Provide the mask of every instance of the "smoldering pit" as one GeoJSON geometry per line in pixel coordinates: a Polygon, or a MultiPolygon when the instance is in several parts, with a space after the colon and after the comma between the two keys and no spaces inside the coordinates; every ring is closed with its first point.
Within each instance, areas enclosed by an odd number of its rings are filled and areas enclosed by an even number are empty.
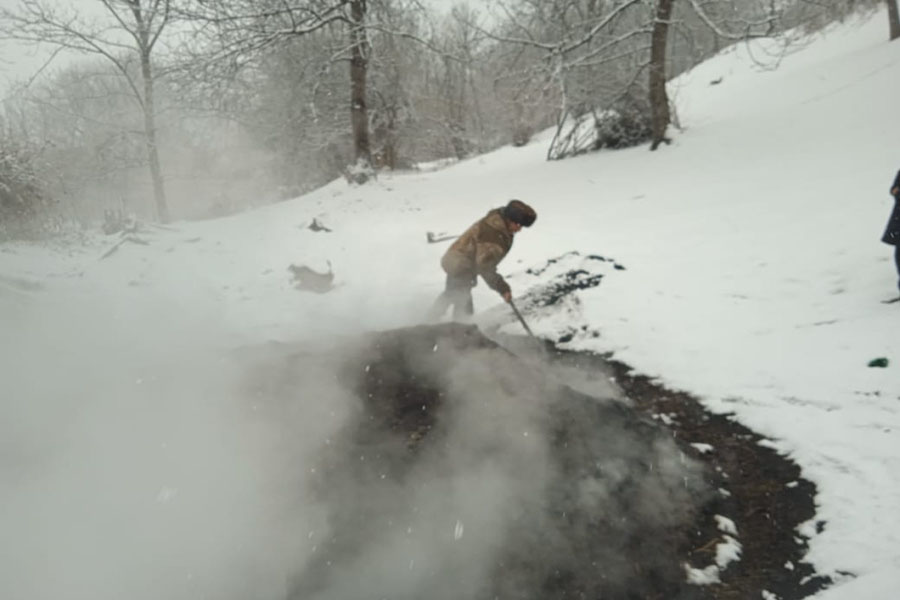
{"type": "MultiPolygon", "coordinates": [[[[303,411],[297,407],[318,397],[340,398],[333,407],[344,418],[318,441],[309,464],[297,465],[297,477],[305,482],[296,502],[317,509],[320,519],[311,526],[304,560],[285,584],[291,599],[416,598],[585,598],[678,597],[689,589],[681,560],[693,523],[712,494],[704,466],[681,451],[669,431],[634,410],[610,385],[605,394],[596,380],[568,386],[567,379],[505,349],[469,325],[445,324],[374,333],[362,341],[335,345],[328,351],[281,347],[252,378],[258,398],[286,431],[303,411]],[[310,360],[320,365],[317,377],[309,377],[310,360]]],[[[310,431],[308,422],[296,429],[310,431]]]]}

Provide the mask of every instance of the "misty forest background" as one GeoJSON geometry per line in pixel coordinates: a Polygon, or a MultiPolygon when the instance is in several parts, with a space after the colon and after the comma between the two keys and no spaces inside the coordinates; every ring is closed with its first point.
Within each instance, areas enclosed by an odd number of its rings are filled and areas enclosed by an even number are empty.
{"type": "MultiPolygon", "coordinates": [[[[430,0],[95,0],[91,8],[46,0],[21,0],[11,9],[0,10],[0,38],[41,45],[51,58],[81,54],[79,61],[50,60],[39,74],[10,88],[0,110],[0,241],[66,234],[100,226],[112,233],[134,217],[161,221],[219,216],[297,196],[338,177],[363,185],[383,169],[409,169],[426,162],[463,159],[509,144],[526,145],[534,133],[556,127],[546,155],[552,161],[588,151],[644,145],[664,153],[670,130],[678,127],[677,99],[669,96],[664,82],[732,44],[751,38],[785,33],[782,52],[832,21],[889,4],[885,36],[900,37],[896,0],[500,0],[449,6],[430,0]]],[[[777,69],[778,56],[759,56],[760,64],[777,69]]]]}

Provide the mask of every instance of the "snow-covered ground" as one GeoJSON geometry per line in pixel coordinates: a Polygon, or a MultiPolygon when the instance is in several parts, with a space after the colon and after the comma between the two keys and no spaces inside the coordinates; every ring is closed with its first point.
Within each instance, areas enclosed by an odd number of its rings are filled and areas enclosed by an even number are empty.
{"type": "MultiPolygon", "coordinates": [[[[820,533],[809,523],[810,562],[839,583],[819,595],[822,600],[895,598],[900,579],[900,307],[879,302],[897,293],[891,249],[879,242],[892,203],[886,190],[900,165],[900,43],[888,43],[883,11],[869,21],[851,20],[814,37],[771,69],[756,62],[768,53],[766,41],[735,46],[670,84],[683,130],[656,153],[644,147],[547,163],[548,131],[521,148],[510,147],[437,170],[382,175],[372,184],[356,188],[341,180],[295,200],[219,220],[152,229],[141,236],[149,245],[127,243],[101,261],[114,239],[95,238],[80,246],[37,247],[19,244],[0,246],[0,361],[4,391],[0,403],[0,597],[7,599],[149,597],[272,598],[304,545],[278,482],[289,465],[279,465],[265,427],[249,424],[239,386],[241,365],[228,350],[273,340],[317,339],[420,323],[444,281],[437,263],[447,243],[426,244],[426,231],[458,233],[489,209],[519,197],[540,213],[535,226],[521,233],[502,267],[517,296],[553,273],[526,274],[569,251],[609,258],[601,286],[582,291],[561,310],[526,313],[534,332],[552,339],[574,332],[566,347],[609,353],[667,385],[696,394],[712,411],[733,412],[741,422],[769,437],[817,484],[820,533]],[[336,289],[323,295],[295,290],[287,268],[291,263],[325,271],[332,264],[336,289]],[[890,359],[887,369],[866,366],[878,356],[890,359]],[[332,232],[307,229],[314,217],[332,232]]],[[[495,317],[508,313],[483,282],[475,290],[476,307],[495,317]]],[[[327,425],[310,422],[308,435],[327,425]]],[[[506,330],[519,331],[510,314],[506,330]]]]}

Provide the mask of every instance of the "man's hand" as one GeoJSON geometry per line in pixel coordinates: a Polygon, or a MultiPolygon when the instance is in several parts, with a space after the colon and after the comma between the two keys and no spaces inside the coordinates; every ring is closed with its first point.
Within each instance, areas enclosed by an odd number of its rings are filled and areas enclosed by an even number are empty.
{"type": "Polygon", "coordinates": [[[512,297],[511,292],[512,291],[508,290],[501,294],[501,295],[506,303],[511,303],[512,297]]]}

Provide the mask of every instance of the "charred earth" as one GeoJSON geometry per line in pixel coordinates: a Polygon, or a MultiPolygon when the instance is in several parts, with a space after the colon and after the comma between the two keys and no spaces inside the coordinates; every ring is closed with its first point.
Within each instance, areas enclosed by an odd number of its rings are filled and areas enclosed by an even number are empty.
{"type": "MultiPolygon", "coordinates": [[[[346,418],[315,454],[310,500],[325,508],[327,525],[309,558],[289,586],[291,599],[422,598],[450,599],[659,598],[698,598],[698,588],[686,581],[683,559],[693,542],[696,522],[714,495],[707,467],[681,450],[670,431],[636,410],[610,386],[603,397],[576,391],[597,384],[586,380],[576,387],[533,360],[520,358],[482,335],[475,325],[448,324],[401,329],[374,335],[350,352],[342,348],[333,379],[350,400],[346,418]]],[[[291,361],[303,359],[295,353],[269,374],[267,395],[303,398],[308,377],[292,376],[291,361]]]]}

